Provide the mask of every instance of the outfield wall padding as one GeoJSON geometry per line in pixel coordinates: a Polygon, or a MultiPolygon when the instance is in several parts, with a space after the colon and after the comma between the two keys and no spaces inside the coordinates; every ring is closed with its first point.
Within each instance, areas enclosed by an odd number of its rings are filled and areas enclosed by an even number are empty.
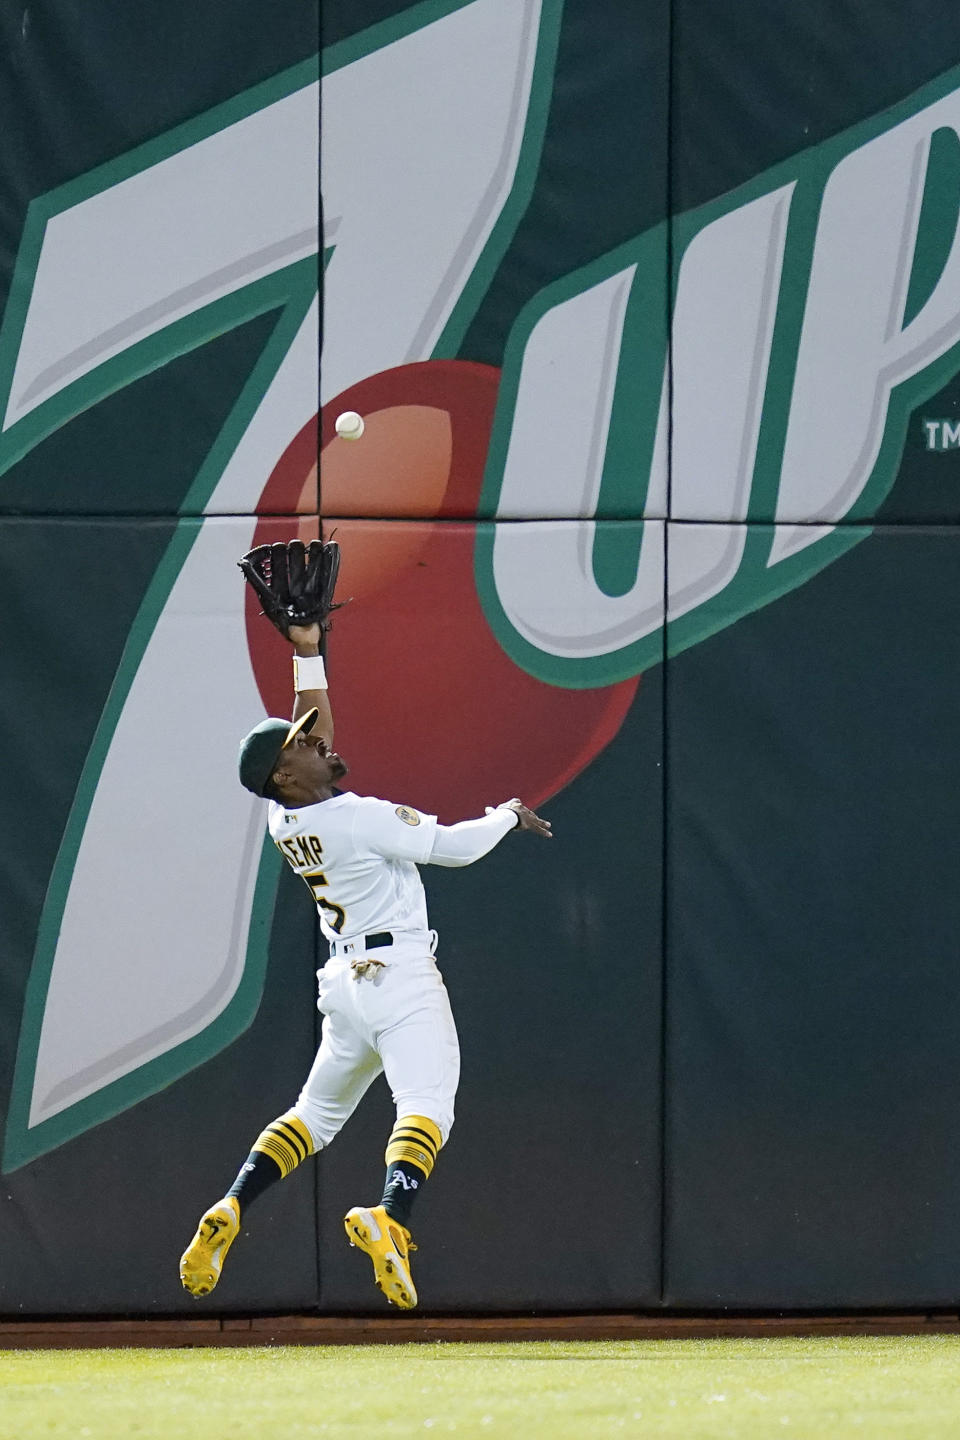
{"type": "MultiPolygon", "coordinates": [[[[556,838],[511,837],[476,867],[424,876],[464,1055],[456,1127],[415,1213],[417,1283],[427,1313],[954,1309],[960,1288],[956,956],[957,555],[960,483],[960,19],[947,4],[778,7],[747,0],[728,12],[699,0],[326,0],[281,12],[175,0],[146,24],[99,0],[1,18],[0,153],[0,705],[9,782],[0,791],[0,1114],[0,1316],[194,1315],[176,1268],[200,1211],[226,1189],[260,1129],[294,1101],[320,1038],[314,977],[327,952],[307,897],[264,838],[262,806],[235,784],[236,744],[250,725],[291,707],[288,647],[264,622],[234,563],[251,544],[335,534],[344,555],[328,660],[338,739],[356,789],[458,820],[516,794],[551,818],[556,838]],[[360,443],[338,440],[332,422],[346,408],[366,416],[360,443]]],[[[381,1303],[341,1231],[346,1208],[378,1199],[392,1107],[379,1081],[333,1146],[253,1207],[207,1314],[367,1314],[381,1303]]]]}

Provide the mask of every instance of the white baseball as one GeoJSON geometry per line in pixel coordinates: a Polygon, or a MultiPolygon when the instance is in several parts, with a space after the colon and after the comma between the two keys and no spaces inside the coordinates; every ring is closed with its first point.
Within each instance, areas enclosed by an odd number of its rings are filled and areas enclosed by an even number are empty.
{"type": "Polygon", "coordinates": [[[361,415],[353,411],[348,411],[339,415],[336,420],[335,427],[337,435],[348,440],[357,440],[363,435],[365,426],[361,415]]]}

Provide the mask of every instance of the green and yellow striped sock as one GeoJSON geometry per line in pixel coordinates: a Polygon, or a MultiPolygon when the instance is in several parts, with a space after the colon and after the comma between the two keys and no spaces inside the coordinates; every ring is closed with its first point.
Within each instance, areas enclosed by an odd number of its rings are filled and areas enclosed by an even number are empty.
{"type": "Polygon", "coordinates": [[[288,1176],[314,1149],[312,1137],[303,1122],[293,1111],[288,1111],[265,1128],[257,1139],[228,1194],[236,1197],[242,1208],[254,1200],[273,1183],[288,1176]]]}
{"type": "Polygon", "coordinates": [[[387,1145],[385,1156],[387,1167],[382,1203],[388,1214],[404,1226],[408,1227],[411,1208],[417,1192],[431,1173],[438,1153],[443,1143],[439,1129],[433,1121],[424,1116],[410,1115],[397,1120],[387,1145]]]}

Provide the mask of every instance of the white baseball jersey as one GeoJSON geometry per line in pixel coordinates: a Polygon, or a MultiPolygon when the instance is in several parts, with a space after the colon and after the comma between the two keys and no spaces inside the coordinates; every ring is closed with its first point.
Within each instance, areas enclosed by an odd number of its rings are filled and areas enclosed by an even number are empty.
{"type": "Polygon", "coordinates": [[[318,803],[292,811],[275,802],[270,802],[268,824],[270,835],[289,864],[304,879],[315,899],[324,936],[331,941],[382,931],[424,933],[429,930],[425,891],[416,867],[429,859],[437,830],[437,818],[406,806],[345,792],[318,803]]]}

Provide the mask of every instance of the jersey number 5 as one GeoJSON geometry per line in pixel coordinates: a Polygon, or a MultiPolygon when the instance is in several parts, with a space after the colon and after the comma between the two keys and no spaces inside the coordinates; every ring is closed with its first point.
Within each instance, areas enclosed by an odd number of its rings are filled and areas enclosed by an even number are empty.
{"type": "Polygon", "coordinates": [[[325,875],[320,871],[303,873],[303,878],[311,891],[316,904],[324,911],[324,917],[332,930],[339,936],[342,932],[345,921],[345,911],[326,897],[320,893],[328,884],[325,875]]]}

